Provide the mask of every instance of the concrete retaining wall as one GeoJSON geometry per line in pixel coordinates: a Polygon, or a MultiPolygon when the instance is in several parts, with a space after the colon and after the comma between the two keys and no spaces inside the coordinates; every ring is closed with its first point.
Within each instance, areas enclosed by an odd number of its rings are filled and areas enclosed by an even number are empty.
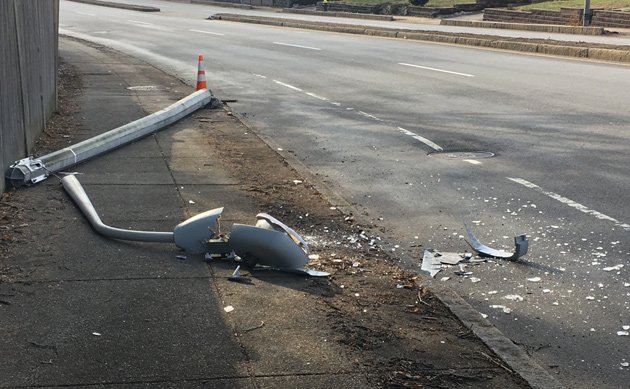
{"type": "Polygon", "coordinates": [[[575,34],[586,35],[601,35],[605,34],[605,29],[602,27],[584,27],[576,26],[554,25],[530,24],[496,22],[482,21],[476,21],[453,19],[442,19],[440,23],[442,25],[485,28],[508,29],[531,31],[537,31],[555,33],[575,34]]]}
{"type": "Polygon", "coordinates": [[[566,8],[556,11],[539,10],[525,11],[520,11],[488,8],[484,10],[483,21],[490,21],[512,23],[546,24],[555,25],[570,25],[577,26],[582,25],[582,9],[566,8]]]}
{"type": "MultiPolygon", "coordinates": [[[[566,8],[559,11],[545,11],[541,10],[523,11],[517,11],[501,9],[485,9],[483,20],[488,21],[512,23],[544,24],[567,25],[571,25],[578,26],[582,24],[582,19],[583,9],[572,9],[566,8]]],[[[630,12],[600,10],[591,9],[591,26],[596,27],[607,27],[630,28],[630,12]]]]}
{"type": "Polygon", "coordinates": [[[5,190],[4,173],[11,163],[26,156],[32,151],[35,141],[44,129],[47,120],[56,108],[57,57],[59,0],[0,0],[0,169],[3,177],[0,181],[0,193],[5,190]]]}

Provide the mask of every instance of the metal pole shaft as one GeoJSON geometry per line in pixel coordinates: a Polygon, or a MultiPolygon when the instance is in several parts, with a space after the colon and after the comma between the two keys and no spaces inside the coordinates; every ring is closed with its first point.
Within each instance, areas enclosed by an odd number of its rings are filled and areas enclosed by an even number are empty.
{"type": "Polygon", "coordinates": [[[585,27],[590,25],[590,0],[585,0],[584,4],[583,17],[583,26],[585,26],[585,27]]]}

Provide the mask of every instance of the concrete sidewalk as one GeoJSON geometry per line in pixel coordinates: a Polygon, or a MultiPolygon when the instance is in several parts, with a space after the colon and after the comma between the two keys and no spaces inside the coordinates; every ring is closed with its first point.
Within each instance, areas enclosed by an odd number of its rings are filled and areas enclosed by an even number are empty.
{"type": "MultiPolygon", "coordinates": [[[[328,203],[274,151],[223,109],[204,109],[164,131],[76,167],[77,175],[105,223],[123,228],[171,231],[178,222],[203,210],[226,206],[222,224],[227,231],[233,222],[254,224],[256,212],[269,212],[308,236],[314,252],[321,257],[310,265],[334,273],[329,279],[315,279],[264,271],[252,273],[252,286],[227,281],[236,264],[229,261],[205,261],[202,255],[187,255],[185,261],[175,257],[183,254],[173,245],[112,241],[99,236],[90,227],[53,176],[40,185],[10,193],[0,202],[2,237],[0,269],[0,387],[116,386],[131,387],[231,387],[356,388],[412,385],[435,387],[525,388],[529,386],[464,326],[426,290],[417,290],[413,275],[394,267],[378,252],[338,243],[361,231],[328,203]]],[[[193,90],[147,64],[108,49],[74,40],[61,39],[59,55],[82,75],[83,91],[67,114],[77,120],[67,122],[45,148],[56,149],[111,129],[169,105],[193,90]]]]}

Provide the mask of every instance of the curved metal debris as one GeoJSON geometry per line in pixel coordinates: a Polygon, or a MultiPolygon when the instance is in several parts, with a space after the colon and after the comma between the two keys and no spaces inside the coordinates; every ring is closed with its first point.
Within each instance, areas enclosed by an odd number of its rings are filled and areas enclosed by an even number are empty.
{"type": "Polygon", "coordinates": [[[214,209],[197,215],[177,225],[173,232],[138,231],[122,229],[109,226],[103,223],[79,181],[74,175],[69,175],[61,179],[64,188],[88,220],[96,232],[107,237],[114,239],[150,242],[173,242],[179,247],[191,253],[202,253],[209,250],[209,240],[215,236],[214,228],[218,228],[218,220],[222,214],[223,208],[214,209]]]}
{"type": "Polygon", "coordinates": [[[511,253],[503,250],[499,250],[491,248],[482,244],[476,237],[467,225],[464,222],[464,226],[470,241],[467,242],[473,249],[481,255],[498,258],[512,260],[516,260],[528,253],[528,240],[526,235],[519,235],[514,237],[515,245],[515,252],[511,253]]]}

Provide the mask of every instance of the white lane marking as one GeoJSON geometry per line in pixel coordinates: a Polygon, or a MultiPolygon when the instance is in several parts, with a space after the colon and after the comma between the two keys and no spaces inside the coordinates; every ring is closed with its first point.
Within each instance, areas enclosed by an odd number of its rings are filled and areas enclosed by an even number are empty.
{"type": "Polygon", "coordinates": [[[310,96],[323,101],[328,102],[329,100],[328,98],[322,97],[313,93],[309,92],[306,92],[306,95],[310,96]]]}
{"type": "Polygon", "coordinates": [[[598,219],[613,222],[617,226],[622,228],[625,230],[630,231],[630,224],[624,223],[616,219],[592,209],[556,193],[548,191],[529,181],[519,178],[513,178],[507,177],[509,180],[535,190],[547,196],[582,212],[593,216],[598,219]]]}
{"type": "Polygon", "coordinates": [[[372,119],[378,121],[382,122],[383,120],[375,116],[370,114],[363,111],[358,111],[360,114],[364,116],[372,119]]]}
{"type": "Polygon", "coordinates": [[[443,148],[438,145],[435,143],[423,137],[405,129],[401,127],[398,127],[398,130],[404,134],[410,136],[415,139],[423,143],[437,151],[443,151],[443,148]]]}
{"type": "Polygon", "coordinates": [[[273,42],[273,44],[287,46],[306,49],[320,51],[322,50],[319,48],[312,47],[299,45],[286,43],[278,42],[273,42]]]}
{"type": "Polygon", "coordinates": [[[92,16],[96,16],[96,15],[91,13],[79,12],[77,11],[76,13],[81,15],[92,16]]]}
{"type": "Polygon", "coordinates": [[[467,77],[474,77],[474,75],[463,73],[434,68],[423,66],[405,63],[399,63],[399,65],[400,65],[417,68],[428,70],[445,73],[462,76],[467,77]]]}
{"type": "Polygon", "coordinates": [[[467,162],[474,165],[481,165],[482,163],[481,161],[468,159],[464,159],[463,161],[467,162]]]}
{"type": "Polygon", "coordinates": [[[256,73],[252,74],[256,77],[263,78],[261,79],[265,79],[267,78],[266,76],[259,74],[254,74],[256,73]]]}
{"type": "Polygon", "coordinates": [[[303,90],[299,88],[282,82],[277,80],[273,80],[275,83],[288,88],[299,92],[303,92],[303,90]]]}
{"type": "Polygon", "coordinates": [[[190,29],[189,31],[191,32],[195,32],[200,33],[214,35],[220,36],[224,36],[226,34],[201,30],[190,29]]]}
{"type": "Polygon", "coordinates": [[[133,20],[127,20],[128,22],[140,24],[145,25],[151,25],[153,24],[145,22],[133,20]]]}

